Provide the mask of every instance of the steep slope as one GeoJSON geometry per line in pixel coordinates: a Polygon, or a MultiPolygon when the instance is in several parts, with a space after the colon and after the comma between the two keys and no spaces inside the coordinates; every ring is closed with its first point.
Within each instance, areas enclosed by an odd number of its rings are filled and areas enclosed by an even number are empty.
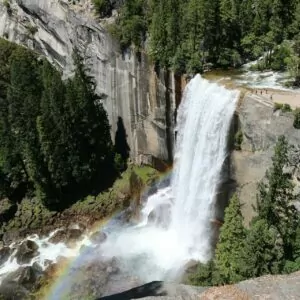
{"type": "Polygon", "coordinates": [[[171,162],[174,136],[172,128],[174,122],[173,113],[175,109],[175,82],[172,74],[161,72],[158,77],[147,58],[143,53],[136,54],[132,52],[121,53],[117,44],[112,40],[107,32],[87,13],[83,13],[84,8],[89,13],[89,1],[83,1],[80,9],[67,1],[57,0],[12,0],[0,2],[0,36],[34,50],[44,55],[53,63],[64,72],[65,77],[72,75],[72,52],[75,46],[85,56],[87,64],[91,67],[91,73],[97,81],[97,91],[103,95],[103,101],[109,116],[113,139],[118,128],[124,126],[127,136],[127,142],[130,148],[130,157],[137,162],[148,162],[153,164],[153,158],[171,162]]]}
{"type": "Polygon", "coordinates": [[[289,174],[296,187],[294,191],[300,195],[300,130],[294,128],[293,123],[294,117],[292,112],[274,111],[274,103],[264,96],[260,96],[248,93],[237,110],[237,117],[240,129],[243,135],[243,141],[241,145],[241,151],[234,151],[231,156],[232,162],[232,167],[231,172],[232,178],[236,181],[239,197],[243,203],[242,208],[246,223],[249,223],[254,214],[253,207],[256,203],[256,195],[258,182],[263,179],[266,171],[271,165],[271,159],[277,139],[281,135],[285,135],[290,145],[296,146],[290,153],[290,162],[285,171],[289,174]]]}

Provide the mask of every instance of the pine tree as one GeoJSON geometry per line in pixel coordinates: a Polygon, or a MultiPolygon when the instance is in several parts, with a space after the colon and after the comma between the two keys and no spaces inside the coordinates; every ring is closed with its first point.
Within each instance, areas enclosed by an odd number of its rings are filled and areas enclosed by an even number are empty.
{"type": "Polygon", "coordinates": [[[283,241],[285,256],[288,260],[292,255],[292,245],[295,238],[295,234],[299,221],[299,215],[293,203],[295,197],[293,193],[294,187],[288,176],[284,171],[284,167],[288,162],[288,154],[289,146],[284,136],[280,136],[275,147],[275,152],[272,161],[273,163],[271,168],[266,174],[266,179],[259,184],[259,192],[257,198],[257,207],[258,219],[265,220],[269,227],[275,227],[283,241]]]}
{"type": "Polygon", "coordinates": [[[215,264],[222,282],[223,283],[233,283],[239,281],[243,279],[241,261],[241,253],[243,253],[245,245],[246,231],[243,224],[243,217],[241,211],[241,206],[237,195],[234,195],[231,199],[229,205],[225,211],[225,216],[224,223],[220,231],[219,241],[217,245],[215,256],[215,264]]]}
{"type": "Polygon", "coordinates": [[[270,228],[265,220],[261,219],[262,220],[258,220],[252,224],[249,230],[244,243],[245,247],[243,252],[241,252],[241,263],[242,273],[245,278],[251,278],[261,276],[267,274],[277,274],[281,272],[284,264],[284,256],[283,243],[278,232],[274,227],[270,228]]]}

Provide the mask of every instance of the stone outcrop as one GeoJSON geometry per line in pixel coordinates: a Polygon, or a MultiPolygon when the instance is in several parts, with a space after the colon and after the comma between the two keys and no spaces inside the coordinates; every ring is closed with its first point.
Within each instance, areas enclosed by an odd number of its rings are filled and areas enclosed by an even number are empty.
{"type": "Polygon", "coordinates": [[[156,72],[145,54],[141,53],[136,54],[128,50],[126,53],[121,53],[117,44],[101,26],[92,18],[90,1],[38,0],[10,0],[0,3],[0,36],[34,50],[41,54],[63,71],[65,77],[71,76],[73,70],[72,53],[74,47],[78,48],[85,57],[91,73],[95,77],[97,84],[97,92],[103,96],[103,102],[109,117],[113,140],[118,127],[124,126],[127,134],[127,142],[130,149],[130,156],[136,162],[154,164],[155,158],[166,161],[172,161],[174,115],[176,100],[175,92],[181,89],[174,85],[180,81],[175,81],[173,74],[160,71],[156,72]]]}
{"type": "Polygon", "coordinates": [[[17,251],[15,255],[18,264],[28,264],[34,257],[38,255],[39,251],[38,252],[39,247],[38,246],[35,242],[30,240],[26,240],[19,246],[17,251]]]}
{"type": "MultiPolygon", "coordinates": [[[[271,166],[271,158],[274,153],[274,147],[279,136],[284,134],[290,145],[300,146],[300,130],[293,128],[293,122],[294,118],[292,112],[274,111],[273,103],[264,97],[247,94],[241,103],[237,110],[238,120],[238,126],[241,130],[243,134],[243,141],[241,145],[241,151],[234,151],[231,158],[232,163],[231,170],[232,179],[236,181],[238,191],[242,204],[242,208],[246,223],[249,223],[254,214],[253,206],[256,202],[257,184],[265,175],[266,170],[271,166]]],[[[295,192],[300,185],[299,176],[298,176],[300,168],[299,158],[297,148],[290,152],[291,164],[287,171],[290,172],[296,186],[295,192]]]]}
{"type": "Polygon", "coordinates": [[[97,300],[109,300],[120,299],[124,300],[135,299],[154,300],[158,299],[163,300],[190,300],[199,299],[208,300],[212,299],[217,300],[239,300],[262,299],[272,299],[277,300],[300,299],[300,290],[299,285],[300,273],[299,272],[288,275],[278,276],[265,276],[241,282],[237,284],[228,286],[212,287],[197,287],[159,282],[152,282],[142,286],[126,291],[122,293],[100,298],[97,300]]]}

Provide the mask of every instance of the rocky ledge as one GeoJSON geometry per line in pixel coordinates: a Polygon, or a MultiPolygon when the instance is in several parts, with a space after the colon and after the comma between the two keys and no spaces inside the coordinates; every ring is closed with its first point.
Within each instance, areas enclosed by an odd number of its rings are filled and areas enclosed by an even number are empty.
{"type": "Polygon", "coordinates": [[[300,287],[299,283],[300,279],[300,272],[299,272],[288,275],[280,276],[266,276],[237,283],[239,284],[217,287],[194,287],[190,286],[159,282],[152,282],[124,292],[105,297],[99,298],[97,300],[127,300],[131,299],[158,300],[194,300],[198,299],[209,300],[241,300],[262,299],[283,300],[300,299],[300,287]]]}
{"type": "Polygon", "coordinates": [[[265,175],[267,169],[271,166],[274,147],[279,136],[284,135],[289,143],[295,147],[291,149],[289,156],[290,161],[285,171],[289,174],[295,185],[295,193],[300,195],[300,130],[293,127],[294,116],[292,112],[283,112],[280,110],[274,110],[274,103],[264,96],[256,95],[248,92],[237,109],[236,116],[236,126],[242,134],[242,142],[239,151],[233,151],[231,158],[231,168],[230,172],[232,181],[236,182],[234,189],[236,189],[242,202],[242,209],[246,224],[250,222],[254,215],[253,205],[256,205],[256,195],[258,182],[262,180],[265,175]]]}

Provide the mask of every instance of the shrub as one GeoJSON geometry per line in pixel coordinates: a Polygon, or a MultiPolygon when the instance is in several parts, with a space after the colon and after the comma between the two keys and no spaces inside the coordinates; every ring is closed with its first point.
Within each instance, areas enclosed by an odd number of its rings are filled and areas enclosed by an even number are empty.
{"type": "Polygon", "coordinates": [[[115,167],[119,173],[120,172],[121,172],[125,170],[126,168],[126,162],[119,153],[116,153],[114,159],[114,163],[115,167]]]}
{"type": "Polygon", "coordinates": [[[241,145],[243,141],[243,134],[240,128],[236,134],[235,133],[234,140],[234,149],[237,150],[241,150],[241,145]]]}
{"type": "Polygon", "coordinates": [[[274,103],[274,111],[281,110],[283,112],[291,112],[292,110],[290,105],[285,103],[285,104],[278,103],[274,103]]]}
{"type": "Polygon", "coordinates": [[[8,14],[11,15],[12,14],[12,10],[11,5],[9,1],[10,0],[4,0],[3,3],[6,8],[8,14]]]}
{"type": "Polygon", "coordinates": [[[27,29],[30,35],[34,36],[38,31],[38,30],[37,26],[36,26],[31,25],[27,26],[27,29]]]}
{"type": "Polygon", "coordinates": [[[274,111],[281,110],[283,108],[283,104],[279,103],[276,103],[275,101],[274,106],[274,111]]]}
{"type": "Polygon", "coordinates": [[[102,17],[108,16],[111,12],[112,8],[109,0],[93,0],[93,3],[96,10],[98,14],[102,17]]]}
{"type": "Polygon", "coordinates": [[[283,104],[282,109],[283,112],[288,112],[292,111],[292,110],[289,104],[283,104]]]}
{"type": "Polygon", "coordinates": [[[205,264],[200,263],[197,268],[196,272],[190,275],[188,281],[188,283],[192,285],[203,286],[211,286],[215,284],[214,279],[214,277],[218,277],[214,274],[217,272],[214,261],[212,260],[205,264]]]}
{"type": "Polygon", "coordinates": [[[300,108],[298,108],[295,110],[294,117],[294,122],[293,124],[294,128],[299,129],[300,129],[300,108]]]}

